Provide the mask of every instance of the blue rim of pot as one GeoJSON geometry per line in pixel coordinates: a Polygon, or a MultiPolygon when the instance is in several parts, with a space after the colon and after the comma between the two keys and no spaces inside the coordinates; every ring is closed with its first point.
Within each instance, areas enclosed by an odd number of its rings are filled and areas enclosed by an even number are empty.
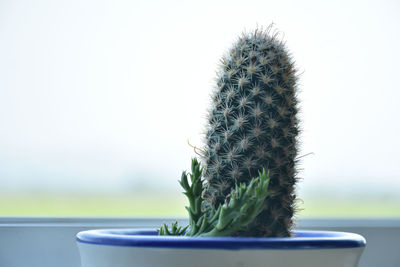
{"type": "Polygon", "coordinates": [[[293,237],[271,237],[267,238],[263,237],[197,237],[175,236],[158,236],[157,230],[143,229],[102,229],[98,230],[92,230],[79,232],[76,237],[77,242],[98,245],[137,247],[168,248],[211,249],[329,249],[352,248],[365,247],[366,241],[362,236],[354,233],[326,231],[315,231],[303,230],[293,231],[293,237]]]}

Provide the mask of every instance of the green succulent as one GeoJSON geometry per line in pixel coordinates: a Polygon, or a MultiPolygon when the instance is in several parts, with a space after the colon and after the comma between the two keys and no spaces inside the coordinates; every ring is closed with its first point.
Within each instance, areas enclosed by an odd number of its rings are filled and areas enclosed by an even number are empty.
{"type": "Polygon", "coordinates": [[[178,223],[177,221],[173,223],[172,223],[171,227],[171,231],[169,228],[167,224],[163,224],[163,226],[159,229],[157,230],[159,235],[183,235],[186,231],[188,227],[189,226],[183,227],[178,227],[178,223]]]}
{"type": "Polygon", "coordinates": [[[268,195],[269,175],[264,168],[258,175],[258,177],[252,179],[248,185],[243,183],[235,187],[227,197],[225,203],[220,205],[217,209],[212,208],[202,209],[202,205],[205,199],[202,196],[203,189],[202,172],[203,170],[195,157],[192,161],[192,165],[189,182],[187,173],[183,172],[181,178],[180,183],[189,201],[189,206],[186,208],[189,214],[189,226],[184,228],[178,227],[176,223],[172,224],[171,232],[166,224],[159,229],[159,235],[174,235],[199,236],[230,236],[253,221],[256,216],[262,211],[263,204],[268,195]]]}

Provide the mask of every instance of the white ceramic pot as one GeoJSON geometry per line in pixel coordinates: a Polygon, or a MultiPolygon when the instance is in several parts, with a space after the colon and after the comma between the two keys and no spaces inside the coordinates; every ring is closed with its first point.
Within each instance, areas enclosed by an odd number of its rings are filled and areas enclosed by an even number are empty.
{"type": "Polygon", "coordinates": [[[365,247],[366,241],[362,236],[356,234],[340,232],[314,231],[294,231],[294,236],[289,238],[255,238],[233,237],[192,237],[170,236],[157,236],[156,230],[130,229],[110,229],[106,230],[94,230],[77,233],[77,242],[81,258],[81,267],[204,267],[283,267],[356,267],[360,257],[365,247]]]}

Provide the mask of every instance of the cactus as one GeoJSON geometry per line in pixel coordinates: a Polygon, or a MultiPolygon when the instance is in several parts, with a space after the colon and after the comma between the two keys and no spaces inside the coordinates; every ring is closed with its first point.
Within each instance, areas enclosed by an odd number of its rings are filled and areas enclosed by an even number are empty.
{"type": "Polygon", "coordinates": [[[277,34],[271,34],[271,26],[266,30],[256,30],[251,33],[244,33],[222,59],[220,69],[217,74],[216,87],[212,95],[212,104],[208,114],[205,136],[205,146],[201,153],[204,169],[203,175],[206,180],[204,195],[208,205],[216,209],[222,204],[235,186],[242,183],[249,184],[252,177],[256,177],[261,169],[268,169],[270,174],[269,195],[264,201],[262,211],[248,226],[233,234],[240,236],[260,236],[281,237],[290,236],[290,231],[293,226],[293,217],[295,209],[295,196],[294,189],[297,178],[296,164],[298,127],[296,89],[297,76],[293,60],[282,42],[277,39],[277,34]]]}

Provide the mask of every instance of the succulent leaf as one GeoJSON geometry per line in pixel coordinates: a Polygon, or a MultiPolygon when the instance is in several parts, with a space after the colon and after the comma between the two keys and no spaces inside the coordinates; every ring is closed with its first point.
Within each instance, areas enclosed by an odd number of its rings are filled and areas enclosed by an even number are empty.
{"type": "Polygon", "coordinates": [[[165,224],[157,230],[159,235],[170,235],[179,236],[184,235],[188,227],[189,226],[184,227],[178,226],[178,222],[176,220],[176,222],[171,224],[171,230],[169,230],[169,228],[167,224],[165,224]]]}

